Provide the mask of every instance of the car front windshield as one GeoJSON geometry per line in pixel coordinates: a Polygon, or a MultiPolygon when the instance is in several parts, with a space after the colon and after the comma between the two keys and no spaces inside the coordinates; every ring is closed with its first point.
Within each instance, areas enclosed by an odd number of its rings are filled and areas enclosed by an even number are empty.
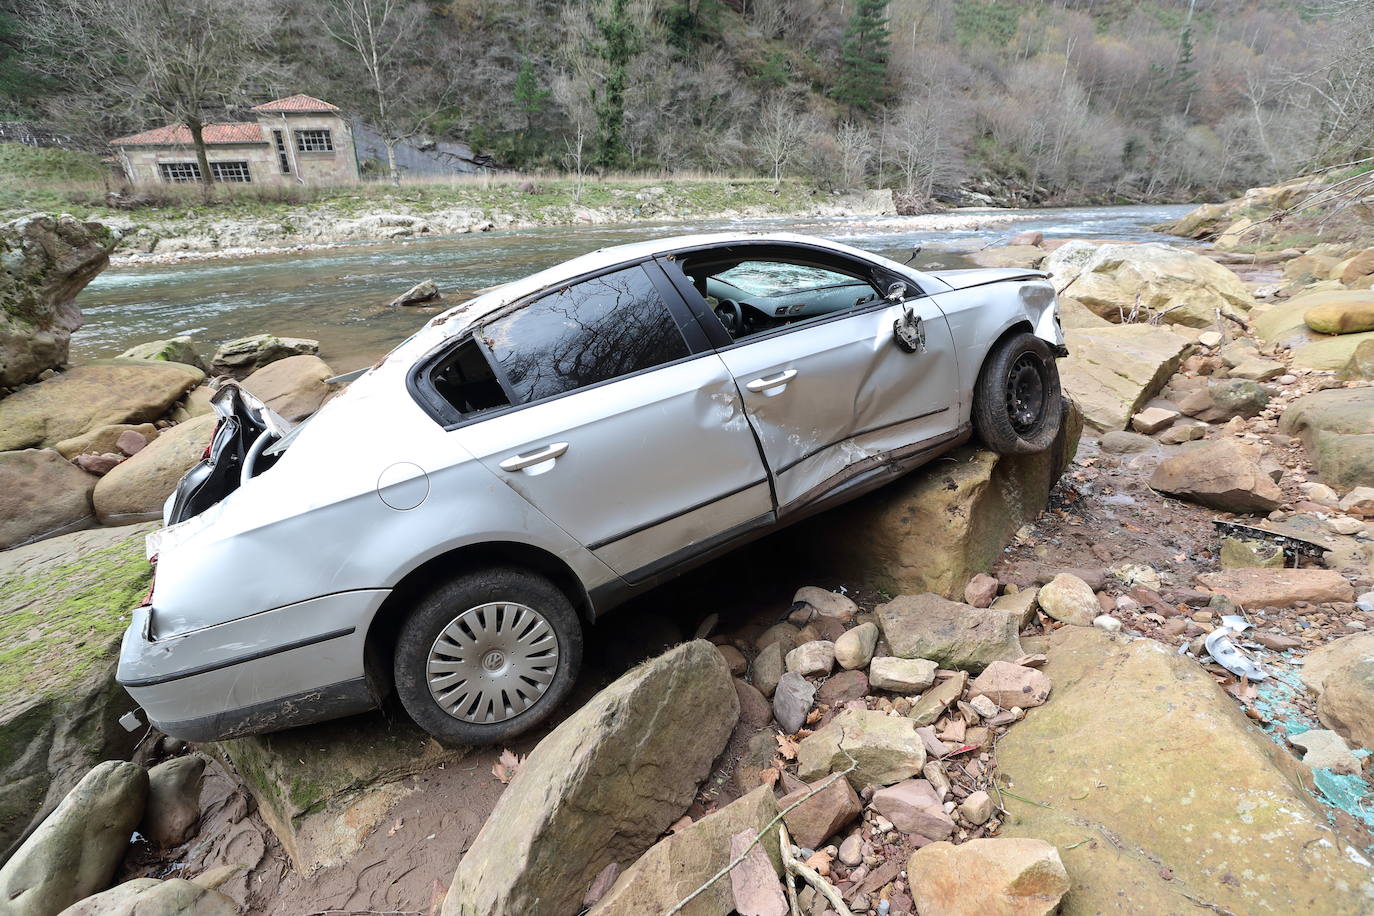
{"type": "Polygon", "coordinates": [[[832,287],[863,283],[863,281],[833,271],[801,264],[772,261],[746,261],[715,275],[715,279],[725,282],[751,296],[760,297],[770,297],[793,294],[832,287]]]}

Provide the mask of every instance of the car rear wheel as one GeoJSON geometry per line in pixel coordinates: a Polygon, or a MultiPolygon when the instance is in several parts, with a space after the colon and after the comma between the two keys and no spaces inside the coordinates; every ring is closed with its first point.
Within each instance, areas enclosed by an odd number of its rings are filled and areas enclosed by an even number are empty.
{"type": "Polygon", "coordinates": [[[522,569],[501,567],[462,574],[440,585],[423,598],[402,626],[394,654],[396,692],[406,710],[421,727],[445,744],[478,745],[499,742],[533,727],[546,718],[569,693],[581,665],[582,627],[568,598],[548,579],[522,569]]]}
{"type": "Polygon", "coordinates": [[[977,433],[987,447],[1002,455],[1019,455],[1043,452],[1052,445],[1058,434],[1062,416],[1060,382],[1053,354],[1047,343],[1027,332],[1012,334],[996,346],[985,361],[974,392],[973,421],[977,433]]]}

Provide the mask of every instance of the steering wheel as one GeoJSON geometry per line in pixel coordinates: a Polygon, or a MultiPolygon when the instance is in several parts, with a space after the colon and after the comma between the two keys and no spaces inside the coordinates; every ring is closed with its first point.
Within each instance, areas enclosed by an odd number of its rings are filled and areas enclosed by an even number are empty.
{"type": "Polygon", "coordinates": [[[732,338],[739,336],[745,329],[745,317],[741,305],[736,301],[729,299],[720,299],[714,311],[732,338]]]}

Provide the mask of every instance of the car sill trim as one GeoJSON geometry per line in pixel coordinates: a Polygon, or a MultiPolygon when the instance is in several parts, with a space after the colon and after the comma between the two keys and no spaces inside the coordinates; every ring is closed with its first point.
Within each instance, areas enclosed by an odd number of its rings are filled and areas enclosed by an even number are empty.
{"type": "Polygon", "coordinates": [[[216,671],[305,647],[352,635],[356,632],[356,627],[347,627],[273,647],[256,651],[227,659],[169,673],[142,678],[126,679],[116,679],[121,686],[134,688],[154,686],[216,671]]]}
{"type": "Polygon", "coordinates": [[[768,477],[761,477],[719,496],[715,496],[688,507],[587,545],[587,550],[596,551],[625,538],[638,534],[675,519],[707,507],[713,504],[740,494],[754,488],[768,483],[768,477]]]}
{"type": "Polygon", "coordinates": [[[771,527],[776,522],[776,513],[772,510],[726,530],[712,537],[687,546],[665,556],[658,560],[627,573],[622,578],[632,586],[641,584],[699,556],[707,553],[761,528],[771,527]]]}

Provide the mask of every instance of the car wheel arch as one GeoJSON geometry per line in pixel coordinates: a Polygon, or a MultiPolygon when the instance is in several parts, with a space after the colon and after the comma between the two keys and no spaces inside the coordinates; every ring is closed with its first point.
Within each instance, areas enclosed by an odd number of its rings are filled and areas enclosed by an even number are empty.
{"type": "Polygon", "coordinates": [[[458,547],[430,558],[405,574],[395,585],[370,622],[365,641],[365,658],[369,679],[389,693],[392,682],[392,654],[400,629],[416,600],[441,581],[466,571],[495,566],[516,566],[545,576],[564,593],[585,623],[591,623],[594,618],[592,602],[577,575],[564,561],[544,549],[521,542],[488,542],[458,547]]]}

